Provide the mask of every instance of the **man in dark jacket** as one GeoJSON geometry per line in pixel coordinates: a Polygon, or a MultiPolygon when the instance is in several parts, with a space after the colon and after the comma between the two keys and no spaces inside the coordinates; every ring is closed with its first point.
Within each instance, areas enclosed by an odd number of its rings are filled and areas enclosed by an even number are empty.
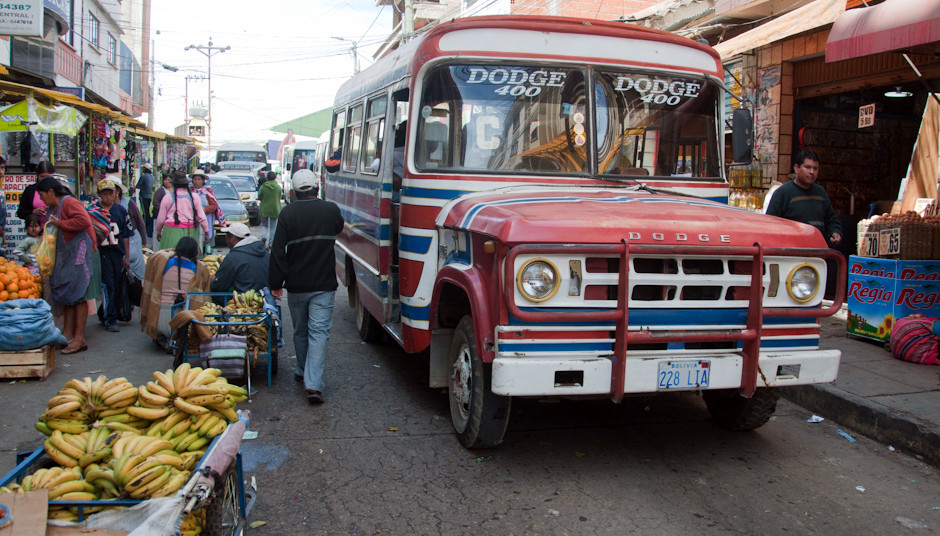
{"type": "Polygon", "coordinates": [[[317,176],[309,169],[301,169],[292,175],[292,185],[298,200],[289,204],[279,215],[271,251],[269,284],[272,294],[280,300],[285,287],[288,292],[288,302],[294,327],[293,339],[297,357],[296,380],[304,382],[308,401],[312,403],[323,403],[323,377],[335,292],[337,285],[334,248],[335,237],[343,230],[344,221],[339,209],[334,203],[319,199],[317,176]]]}
{"type": "Polygon", "coordinates": [[[227,240],[230,251],[223,260],[215,276],[210,284],[210,291],[215,292],[228,292],[234,290],[241,293],[251,290],[260,290],[268,286],[268,275],[270,259],[267,250],[262,242],[251,235],[249,227],[242,223],[235,223],[222,230],[228,234],[227,240]]]}

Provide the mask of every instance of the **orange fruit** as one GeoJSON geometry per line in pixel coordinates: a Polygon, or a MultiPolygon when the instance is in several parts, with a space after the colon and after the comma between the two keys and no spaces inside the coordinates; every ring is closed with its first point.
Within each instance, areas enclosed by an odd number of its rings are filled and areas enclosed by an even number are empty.
{"type": "Polygon", "coordinates": [[[19,299],[19,293],[14,291],[9,293],[9,299],[12,300],[19,299]]]}
{"type": "Polygon", "coordinates": [[[9,298],[9,293],[5,290],[1,291],[0,292],[0,301],[7,301],[9,298]]]}
{"type": "Polygon", "coordinates": [[[18,284],[14,282],[12,282],[7,285],[6,286],[6,290],[10,292],[12,294],[18,292],[19,288],[18,284]]]}

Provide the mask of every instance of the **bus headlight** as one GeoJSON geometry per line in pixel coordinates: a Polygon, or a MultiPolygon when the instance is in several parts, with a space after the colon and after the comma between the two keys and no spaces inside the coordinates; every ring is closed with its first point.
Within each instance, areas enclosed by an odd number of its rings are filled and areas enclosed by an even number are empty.
{"type": "Polygon", "coordinates": [[[787,278],[787,290],[791,298],[800,303],[805,303],[813,299],[819,289],[820,277],[818,271],[812,266],[808,264],[802,264],[792,269],[787,278]]]}
{"type": "Polygon", "coordinates": [[[549,260],[539,258],[527,261],[517,273],[517,287],[522,295],[527,299],[534,302],[541,302],[549,299],[557,292],[560,278],[556,267],[549,260]]]}

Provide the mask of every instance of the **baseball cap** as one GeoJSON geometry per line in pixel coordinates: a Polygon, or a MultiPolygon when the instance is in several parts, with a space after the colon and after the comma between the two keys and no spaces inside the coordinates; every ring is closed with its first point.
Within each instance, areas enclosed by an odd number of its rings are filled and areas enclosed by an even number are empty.
{"type": "Polygon", "coordinates": [[[154,169],[150,163],[146,163],[141,166],[145,169],[150,170],[154,169]]]}
{"type": "Polygon", "coordinates": [[[292,175],[291,182],[292,188],[296,191],[302,192],[319,189],[319,187],[315,173],[308,169],[301,169],[292,175]]]}
{"type": "Polygon", "coordinates": [[[237,238],[242,239],[247,238],[251,235],[249,227],[242,223],[237,222],[223,228],[222,231],[227,233],[237,238]]]}
{"type": "Polygon", "coordinates": [[[114,181],[108,178],[100,180],[97,184],[97,189],[99,192],[105,190],[117,190],[117,186],[114,181]]]}

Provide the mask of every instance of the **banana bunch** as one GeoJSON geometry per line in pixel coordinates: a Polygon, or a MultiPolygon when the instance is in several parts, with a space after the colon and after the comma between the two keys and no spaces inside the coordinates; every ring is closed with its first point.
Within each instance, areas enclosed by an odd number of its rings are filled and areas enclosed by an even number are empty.
{"type": "Polygon", "coordinates": [[[90,431],[95,421],[108,419],[116,421],[127,421],[120,424],[133,423],[133,419],[128,419],[119,416],[126,413],[123,409],[136,403],[137,389],[125,378],[108,379],[103,375],[92,381],[89,376],[81,380],[73,379],[67,381],[62,389],[48,401],[47,408],[37,421],[36,428],[47,436],[54,430],[69,434],[79,434],[90,431]]]}
{"type": "Polygon", "coordinates": [[[146,432],[147,436],[169,441],[177,452],[183,455],[191,453],[200,453],[199,457],[195,457],[192,461],[197,462],[209,442],[224,431],[228,424],[227,419],[217,412],[213,411],[199,415],[191,415],[182,411],[176,410],[164,419],[154,422],[146,432]]]}
{"type": "MultiPolygon", "coordinates": [[[[240,321],[258,321],[264,313],[264,299],[262,294],[255,290],[250,290],[241,294],[233,291],[233,297],[222,311],[230,315],[248,315],[235,318],[240,321]]],[[[247,339],[247,352],[252,353],[259,353],[267,351],[268,335],[268,326],[262,323],[254,325],[231,326],[230,333],[238,335],[244,335],[247,339]]]]}
{"type": "Polygon", "coordinates": [[[88,465],[102,461],[112,456],[112,444],[123,434],[119,432],[113,432],[105,427],[100,427],[81,434],[65,434],[58,430],[54,430],[46,440],[44,446],[46,452],[52,460],[64,467],[78,467],[84,470],[88,465]]]}
{"type": "Polygon", "coordinates": [[[72,501],[86,501],[98,499],[97,490],[91,483],[86,481],[83,477],[82,471],[76,467],[70,468],[53,467],[40,469],[33,473],[24,477],[21,483],[5,487],[3,491],[10,491],[18,493],[23,493],[45,488],[48,489],[49,500],[72,501]]]}
{"type": "Polygon", "coordinates": [[[260,292],[252,289],[240,294],[233,290],[233,300],[228,304],[229,308],[233,306],[237,309],[246,309],[255,312],[262,312],[264,303],[263,296],[260,292]]]}
{"type": "MultiPolygon", "coordinates": [[[[247,391],[241,387],[229,384],[225,378],[220,377],[221,371],[217,369],[204,369],[184,363],[175,370],[168,369],[164,372],[154,371],[154,380],[138,388],[138,397],[139,407],[126,409],[131,414],[154,421],[169,417],[174,410],[193,416],[216,414],[228,421],[234,422],[238,418],[233,406],[247,398],[247,391]]],[[[175,427],[179,420],[168,426],[175,427]]]]}
{"type": "Polygon", "coordinates": [[[183,486],[190,476],[190,472],[179,469],[161,462],[159,456],[146,456],[132,452],[128,452],[119,457],[113,458],[109,465],[114,478],[115,487],[127,498],[141,500],[153,497],[165,497],[173,494],[183,486]]]}
{"type": "Polygon", "coordinates": [[[214,277],[219,268],[221,263],[224,259],[224,255],[215,254],[207,255],[203,257],[202,261],[207,267],[212,277],[214,277]]]}
{"type": "Polygon", "coordinates": [[[197,311],[205,316],[219,316],[225,313],[222,308],[217,304],[213,302],[209,301],[202,305],[197,311]]]}
{"type": "Polygon", "coordinates": [[[205,508],[201,508],[192,512],[184,518],[181,523],[179,532],[181,536],[198,536],[203,533],[203,529],[205,525],[205,508]]]}

